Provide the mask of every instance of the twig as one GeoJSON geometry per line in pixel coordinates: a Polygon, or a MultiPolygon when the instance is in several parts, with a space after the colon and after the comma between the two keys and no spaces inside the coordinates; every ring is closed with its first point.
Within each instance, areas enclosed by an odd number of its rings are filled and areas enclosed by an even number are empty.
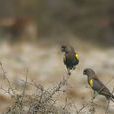
{"type": "MultiPolygon", "coordinates": [[[[10,81],[9,80],[6,75],[6,73],[1,62],[0,61],[0,65],[3,73],[3,78],[7,80],[9,87],[8,91],[9,91],[11,90],[14,96],[15,94],[15,92],[11,85],[10,81]]],[[[11,94],[12,93],[10,93],[10,94],[11,94]]],[[[8,92],[8,93],[9,93],[9,92],[8,92]]]]}
{"type": "Polygon", "coordinates": [[[27,79],[28,73],[28,69],[26,69],[26,76],[24,88],[22,93],[22,97],[24,97],[27,84],[27,79]]]}
{"type": "Polygon", "coordinates": [[[92,98],[90,102],[90,109],[89,110],[91,114],[95,114],[95,108],[94,104],[93,100],[94,102],[94,97],[92,95],[92,98]]]}
{"type": "MultiPolygon", "coordinates": [[[[108,111],[110,103],[110,99],[108,99],[108,101],[106,109],[105,114],[108,114],[108,111]]],[[[111,93],[113,94],[114,92],[114,87],[111,93]]]]}
{"type": "Polygon", "coordinates": [[[107,105],[106,109],[105,114],[108,114],[109,104],[110,104],[110,100],[109,99],[107,105]]]}
{"type": "Polygon", "coordinates": [[[82,113],[82,109],[83,110],[89,105],[87,104],[85,105],[83,105],[77,112],[76,110],[77,114],[79,114],[81,111],[82,113]]]}

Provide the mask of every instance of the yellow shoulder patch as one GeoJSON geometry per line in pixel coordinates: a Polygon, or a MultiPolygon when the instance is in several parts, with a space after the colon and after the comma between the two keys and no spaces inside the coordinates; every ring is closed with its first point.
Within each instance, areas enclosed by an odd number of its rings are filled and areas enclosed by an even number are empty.
{"type": "Polygon", "coordinates": [[[66,60],[66,56],[64,54],[63,59],[65,62],[66,60]]]}
{"type": "Polygon", "coordinates": [[[76,52],[75,58],[76,56],[77,60],[79,60],[79,56],[76,52]]]}
{"type": "Polygon", "coordinates": [[[93,87],[94,82],[93,82],[92,78],[89,82],[90,86],[93,87]]]}

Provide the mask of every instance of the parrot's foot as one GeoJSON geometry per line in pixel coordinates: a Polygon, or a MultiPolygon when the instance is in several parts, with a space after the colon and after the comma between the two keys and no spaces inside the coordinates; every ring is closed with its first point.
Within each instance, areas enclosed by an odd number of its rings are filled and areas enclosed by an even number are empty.
{"type": "Polygon", "coordinates": [[[75,66],[71,69],[75,70],[77,68],[75,66]]]}
{"type": "Polygon", "coordinates": [[[68,75],[71,75],[71,72],[68,72],[68,75]]]}

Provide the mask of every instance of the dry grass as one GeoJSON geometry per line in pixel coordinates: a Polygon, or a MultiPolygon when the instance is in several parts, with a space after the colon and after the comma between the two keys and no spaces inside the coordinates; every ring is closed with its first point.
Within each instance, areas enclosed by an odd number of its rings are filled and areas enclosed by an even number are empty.
{"type": "MultiPolygon", "coordinates": [[[[23,90],[16,90],[11,81],[9,80],[7,75],[3,67],[2,63],[0,63],[0,65],[2,72],[2,80],[1,87],[0,89],[11,97],[11,101],[12,101],[6,112],[3,113],[6,114],[97,114],[96,109],[96,105],[94,102],[94,98],[93,93],[90,97],[90,98],[87,103],[83,104],[80,107],[78,104],[74,104],[71,102],[66,98],[64,100],[64,104],[61,105],[57,102],[62,102],[58,99],[60,95],[62,95],[66,94],[67,90],[68,82],[70,78],[70,77],[67,73],[64,77],[63,75],[63,79],[56,85],[52,85],[54,86],[52,88],[44,89],[46,88],[42,85],[39,85],[33,82],[28,81],[28,69],[26,69],[26,77],[24,81],[24,85],[22,89],[23,90]],[[29,85],[31,88],[35,88],[32,94],[28,94],[27,89],[29,85]],[[7,83],[7,87],[2,86],[4,82],[7,83]]],[[[108,114],[109,105],[109,101],[105,111],[104,110],[105,114],[108,114]]],[[[109,80],[109,82],[107,84],[111,82],[109,80]]]]}
{"type": "Polygon", "coordinates": [[[61,108],[57,106],[56,105],[56,99],[53,97],[55,96],[60,92],[64,92],[64,89],[61,89],[65,87],[69,78],[69,76],[68,75],[63,78],[63,80],[58,83],[55,87],[47,89],[43,89],[45,88],[41,85],[37,85],[31,82],[28,82],[27,79],[28,70],[26,73],[26,78],[24,87],[21,93],[20,91],[20,94],[17,94],[17,89],[16,91],[14,87],[13,87],[11,83],[7,77],[4,69],[1,63],[0,65],[3,73],[2,77],[3,75],[3,81],[6,81],[8,84],[8,88],[6,89],[3,88],[1,84],[1,89],[6,93],[7,93],[11,96],[12,102],[11,106],[8,108],[7,112],[4,113],[7,114],[61,114],[66,113],[64,114],[69,114],[68,110],[65,108],[66,106],[62,108],[61,106],[61,108]],[[31,95],[27,95],[26,93],[26,89],[27,85],[32,86],[34,86],[36,91],[31,95]],[[59,109],[60,111],[57,110],[59,109]]]}

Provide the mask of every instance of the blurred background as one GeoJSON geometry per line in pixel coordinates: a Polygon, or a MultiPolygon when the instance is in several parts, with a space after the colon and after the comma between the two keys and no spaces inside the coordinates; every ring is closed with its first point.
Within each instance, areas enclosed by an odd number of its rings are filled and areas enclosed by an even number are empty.
{"type": "MultiPolygon", "coordinates": [[[[25,80],[25,70],[27,67],[29,71],[28,75],[28,79],[40,84],[44,85],[45,88],[51,87],[59,82],[66,73],[66,69],[63,63],[63,54],[61,53],[60,46],[63,44],[68,44],[73,46],[80,56],[80,64],[78,65],[76,70],[72,72],[72,75],[69,81],[69,85],[67,89],[67,94],[64,96],[70,99],[80,107],[82,104],[87,102],[90,97],[91,93],[91,89],[87,86],[87,80],[82,73],[84,68],[89,67],[93,68],[98,74],[100,79],[105,83],[110,80],[112,81],[107,85],[112,92],[114,85],[113,76],[114,78],[114,13],[114,0],[0,0],[0,60],[3,64],[5,70],[9,79],[15,86],[18,89],[22,88],[24,84],[23,80],[25,80]]],[[[9,105],[11,101],[7,94],[0,90],[0,104],[3,104],[0,108],[0,112],[4,112],[9,105]]],[[[99,97],[96,100],[98,110],[96,114],[100,114],[104,112],[105,104],[105,98],[99,97]]],[[[111,104],[110,109],[110,114],[114,114],[113,104],[111,104]]],[[[7,88],[7,84],[3,83],[4,88],[7,88]]],[[[32,89],[28,91],[32,93],[32,89]]]]}

